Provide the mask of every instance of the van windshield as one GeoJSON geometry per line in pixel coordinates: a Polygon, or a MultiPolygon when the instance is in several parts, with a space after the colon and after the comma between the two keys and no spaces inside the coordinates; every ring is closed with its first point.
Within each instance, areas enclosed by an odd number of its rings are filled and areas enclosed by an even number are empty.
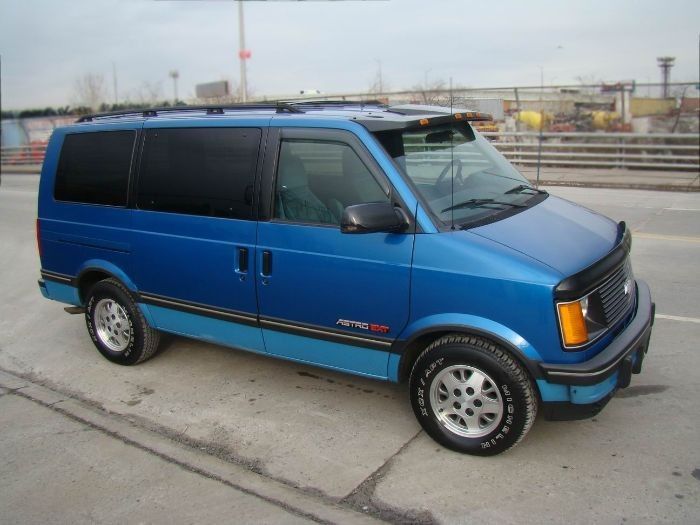
{"type": "Polygon", "coordinates": [[[433,216],[446,226],[467,227],[496,219],[496,215],[523,209],[541,201],[546,192],[536,189],[484,138],[465,123],[456,123],[420,129],[383,131],[376,133],[378,139],[417,189],[433,216]]]}

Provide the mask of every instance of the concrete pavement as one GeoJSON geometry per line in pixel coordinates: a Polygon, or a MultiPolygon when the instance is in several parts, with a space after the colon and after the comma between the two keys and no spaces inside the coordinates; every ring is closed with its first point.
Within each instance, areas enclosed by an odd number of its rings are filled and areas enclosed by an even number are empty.
{"type": "Polygon", "coordinates": [[[192,447],[138,426],[128,420],[6,372],[0,372],[0,497],[3,523],[198,523],[208,522],[267,523],[374,523],[372,518],[290,488],[253,472],[247,468],[216,457],[205,447],[192,447]]]}
{"type": "Polygon", "coordinates": [[[228,519],[248,523],[307,523],[312,521],[301,514],[246,493],[218,481],[188,470],[125,442],[98,429],[45,407],[14,392],[0,396],[0,462],[0,497],[3,523],[118,523],[133,522],[166,524],[175,521],[182,523],[216,522],[228,519]]]}
{"type": "MultiPolygon", "coordinates": [[[[700,194],[684,193],[551,187],[550,191],[629,223],[634,231],[633,262],[636,275],[650,282],[659,313],[643,374],[634,377],[631,388],[619,393],[599,416],[589,421],[554,423],[538,420],[528,438],[514,450],[495,458],[476,458],[447,451],[426,437],[415,421],[403,387],[303,366],[180,338],[171,338],[155,358],[137,367],[121,368],[102,359],[93,347],[80,316],[65,315],[60,304],[44,300],[35,287],[39,269],[34,237],[36,176],[3,177],[0,193],[0,341],[0,367],[23,381],[44,386],[63,403],[76,403],[83,410],[118,422],[131,432],[146,432],[158,446],[199,454],[178,467],[212,461],[219,469],[254,475],[260,486],[282,490],[309,503],[295,503],[291,519],[306,519],[312,504],[396,522],[414,521],[452,523],[496,520],[500,523],[696,523],[700,510],[700,410],[696,402],[700,393],[700,355],[695,351],[700,333],[700,279],[696,270],[700,254],[700,194]]],[[[140,469],[143,458],[125,454],[132,483],[156,479],[160,468],[153,465],[140,469]]],[[[183,493],[198,494],[199,479],[172,474],[183,493]]],[[[73,510],[59,508],[54,521],[71,521],[73,510]]],[[[0,489],[0,507],[20,498],[0,489]]],[[[73,469],[89,477],[89,466],[72,458],[73,469]]],[[[213,513],[226,520],[225,508],[212,504],[213,513]]],[[[33,409],[27,425],[44,417],[33,409]]],[[[0,439],[6,439],[10,426],[0,425],[0,439]]],[[[260,508],[263,517],[273,509],[260,508]]],[[[284,505],[275,511],[290,513],[284,505]]],[[[68,462],[57,470],[67,472],[68,462]]]]}

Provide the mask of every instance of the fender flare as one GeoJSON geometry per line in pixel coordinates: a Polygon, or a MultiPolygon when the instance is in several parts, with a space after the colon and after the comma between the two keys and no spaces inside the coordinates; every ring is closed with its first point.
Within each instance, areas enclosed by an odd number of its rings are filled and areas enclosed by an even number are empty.
{"type": "MultiPolygon", "coordinates": [[[[73,279],[73,284],[79,291],[81,279],[90,272],[98,272],[103,273],[118,281],[128,289],[132,293],[134,301],[140,309],[150,326],[157,327],[154,319],[147,305],[141,302],[137,286],[135,284],[122,269],[110,262],[98,259],[92,259],[85,262],[79,270],[78,275],[73,279]]],[[[81,301],[85,299],[80,297],[81,301]]]]}
{"type": "Polygon", "coordinates": [[[121,268],[107,261],[99,259],[91,259],[84,262],[79,269],[77,275],[74,280],[74,287],[75,285],[78,289],[82,280],[88,273],[97,271],[98,272],[104,273],[119,281],[130,291],[135,294],[138,294],[138,289],[135,284],[121,268]]]}
{"type": "Polygon", "coordinates": [[[390,376],[394,375],[399,382],[405,379],[410,371],[410,365],[425,347],[415,348],[416,343],[426,339],[433,339],[443,334],[452,333],[468,334],[491,340],[506,350],[527,370],[533,381],[542,377],[542,373],[538,364],[543,359],[534,347],[520,335],[510,329],[491,320],[475,316],[463,314],[442,314],[425,318],[413,322],[405,328],[392,345],[391,353],[399,356],[396,371],[390,371],[390,376]]]}

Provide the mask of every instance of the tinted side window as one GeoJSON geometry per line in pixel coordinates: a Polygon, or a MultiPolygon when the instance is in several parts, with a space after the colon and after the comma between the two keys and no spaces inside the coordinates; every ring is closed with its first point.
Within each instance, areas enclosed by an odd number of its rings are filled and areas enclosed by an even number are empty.
{"type": "Polygon", "coordinates": [[[351,205],[375,202],[385,202],[389,200],[379,184],[354,150],[348,145],[340,142],[285,139],[281,144],[275,198],[275,217],[292,221],[326,224],[339,224],[344,208],[351,205]]]}
{"type": "Polygon", "coordinates": [[[228,218],[251,219],[255,176],[262,130],[253,128],[188,128],[184,129],[147,129],[144,150],[140,169],[137,205],[139,209],[228,218]]]}
{"type": "Polygon", "coordinates": [[[54,196],[56,200],[117,206],[126,206],[130,168],[136,134],[134,131],[110,131],[72,134],[65,135],[55,180],[54,196]]]}

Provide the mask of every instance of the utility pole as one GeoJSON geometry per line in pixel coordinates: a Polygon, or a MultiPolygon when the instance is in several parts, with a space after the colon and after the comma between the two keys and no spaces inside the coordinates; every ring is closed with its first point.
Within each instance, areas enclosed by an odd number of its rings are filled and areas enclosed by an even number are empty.
{"type": "Polygon", "coordinates": [[[177,105],[178,101],[178,93],[177,84],[179,76],[179,74],[178,70],[172,70],[169,72],[169,76],[173,79],[174,95],[174,100],[173,105],[177,105]]]}
{"type": "Polygon", "coordinates": [[[543,137],[543,132],[545,117],[543,96],[544,90],[544,75],[543,66],[540,66],[541,76],[540,106],[541,107],[539,133],[538,141],[537,160],[536,185],[536,188],[539,188],[540,175],[541,167],[542,147],[543,137]]]}
{"type": "Polygon", "coordinates": [[[240,70],[240,102],[247,102],[247,89],[246,66],[246,61],[251,55],[250,51],[245,48],[245,32],[244,23],[243,2],[242,0],[238,0],[238,10],[239,32],[239,48],[240,70]]]}
{"type": "Polygon", "coordinates": [[[113,84],[114,94],[114,104],[117,105],[118,103],[118,98],[117,81],[116,66],[114,61],[112,61],[113,84]]]}
{"type": "Polygon", "coordinates": [[[674,65],[675,57],[665,56],[667,57],[658,57],[657,62],[662,74],[663,94],[662,93],[663,98],[669,98],[669,92],[670,70],[674,65]]]}

